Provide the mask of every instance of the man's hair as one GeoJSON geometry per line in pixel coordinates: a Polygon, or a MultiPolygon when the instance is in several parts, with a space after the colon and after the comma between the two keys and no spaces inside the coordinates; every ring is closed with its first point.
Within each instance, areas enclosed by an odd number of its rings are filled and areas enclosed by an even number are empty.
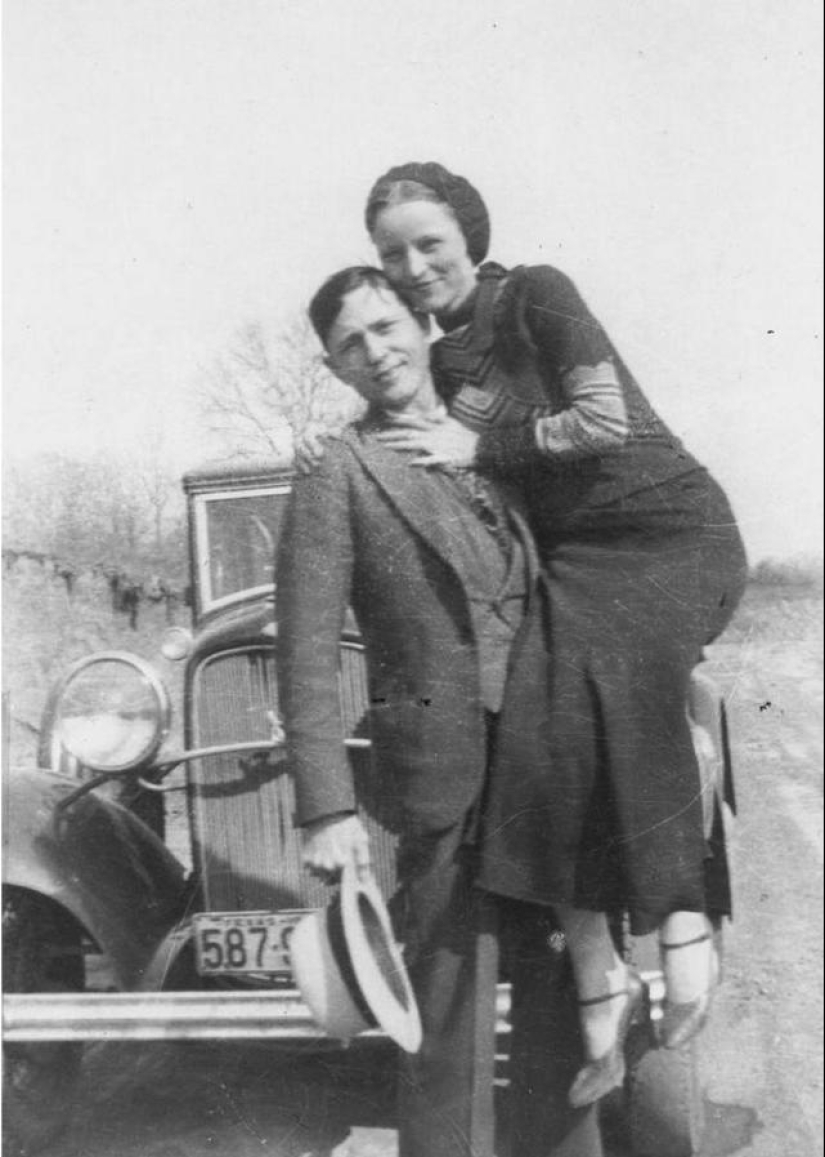
{"type": "Polygon", "coordinates": [[[322,344],[326,347],[329,332],[340,314],[345,296],[364,286],[379,289],[388,290],[403,302],[397,291],[383,272],[379,269],[368,266],[352,266],[335,273],[324,282],[312,298],[308,310],[312,325],[322,344]]]}

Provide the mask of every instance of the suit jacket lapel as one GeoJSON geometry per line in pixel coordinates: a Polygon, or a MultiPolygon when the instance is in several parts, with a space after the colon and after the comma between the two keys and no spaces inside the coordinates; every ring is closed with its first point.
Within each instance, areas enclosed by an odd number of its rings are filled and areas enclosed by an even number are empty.
{"type": "Polygon", "coordinates": [[[345,435],[363,468],[386,495],[405,522],[449,565],[453,567],[449,533],[443,511],[436,503],[424,498],[431,492],[415,487],[412,471],[424,468],[409,466],[409,456],[383,446],[368,436],[362,437],[358,431],[345,435]]]}
{"type": "MultiPolygon", "coordinates": [[[[417,534],[453,569],[453,553],[444,512],[435,504],[423,501],[422,491],[416,487],[410,477],[412,471],[424,468],[409,466],[407,456],[383,446],[368,435],[363,438],[357,428],[345,435],[364,469],[390,500],[400,515],[417,534]]],[[[504,495],[512,528],[525,549],[528,571],[528,587],[532,588],[540,568],[534,541],[526,520],[520,497],[505,485],[504,495]]]]}
{"type": "Polygon", "coordinates": [[[540,564],[534,538],[531,532],[526,518],[521,508],[521,502],[516,502],[512,505],[508,504],[508,514],[515,533],[521,542],[524,548],[527,566],[528,588],[528,595],[532,588],[540,572],[540,564]]]}

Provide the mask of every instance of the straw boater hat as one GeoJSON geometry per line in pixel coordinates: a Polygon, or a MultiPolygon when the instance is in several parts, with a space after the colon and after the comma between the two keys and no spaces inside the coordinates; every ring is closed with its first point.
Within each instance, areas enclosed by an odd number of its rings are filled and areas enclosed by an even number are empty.
{"type": "Polygon", "coordinates": [[[295,926],[290,942],[290,956],[296,983],[315,1020],[331,1036],[345,1041],[369,1029],[379,1027],[409,1053],[417,1052],[421,1043],[421,1028],[418,1010],[399,948],[393,937],[388,914],[380,892],[373,878],[359,879],[353,865],[343,871],[340,891],[325,909],[309,913],[295,926]]]}

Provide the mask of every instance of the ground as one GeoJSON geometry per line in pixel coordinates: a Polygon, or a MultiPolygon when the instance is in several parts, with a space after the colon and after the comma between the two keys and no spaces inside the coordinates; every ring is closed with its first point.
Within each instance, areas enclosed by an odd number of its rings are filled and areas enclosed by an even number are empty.
{"type": "MultiPolygon", "coordinates": [[[[736,918],[726,930],[724,976],[702,1044],[701,1063],[710,1124],[701,1157],[816,1157],[823,1152],[821,958],[822,950],[822,597],[810,588],[752,586],[729,632],[709,654],[708,666],[727,694],[731,718],[739,809],[733,832],[736,918]]],[[[50,1157],[329,1157],[395,1157],[396,1147],[392,1113],[391,1066],[386,1053],[360,1044],[341,1055],[299,1056],[259,1045],[99,1043],[88,1047],[74,1124],[50,1157]]],[[[113,617],[91,583],[71,600],[51,581],[33,573],[7,579],[4,604],[5,642],[4,690],[11,693],[11,752],[16,761],[30,762],[45,682],[66,662],[95,647],[130,646],[153,658],[164,623],[162,613],[148,609],[135,633],[113,617]]],[[[615,1147],[609,1157],[632,1157],[615,1147]]]]}

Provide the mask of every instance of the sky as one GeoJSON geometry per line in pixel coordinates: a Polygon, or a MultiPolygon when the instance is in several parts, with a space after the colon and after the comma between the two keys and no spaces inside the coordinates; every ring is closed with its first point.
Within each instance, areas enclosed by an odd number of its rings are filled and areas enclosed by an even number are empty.
{"type": "Polygon", "coordinates": [[[300,311],[323,278],[345,264],[376,260],[363,226],[363,204],[373,180],[394,163],[437,159],[478,185],[494,223],[491,256],[505,264],[547,262],[570,274],[657,409],[729,491],[753,559],[822,553],[822,230],[821,5],[819,0],[423,0],[413,6],[384,0],[3,0],[3,442],[7,462],[54,450],[82,456],[154,443],[180,472],[205,458],[209,441],[193,400],[197,383],[243,325],[260,320],[273,328],[300,311]]]}

